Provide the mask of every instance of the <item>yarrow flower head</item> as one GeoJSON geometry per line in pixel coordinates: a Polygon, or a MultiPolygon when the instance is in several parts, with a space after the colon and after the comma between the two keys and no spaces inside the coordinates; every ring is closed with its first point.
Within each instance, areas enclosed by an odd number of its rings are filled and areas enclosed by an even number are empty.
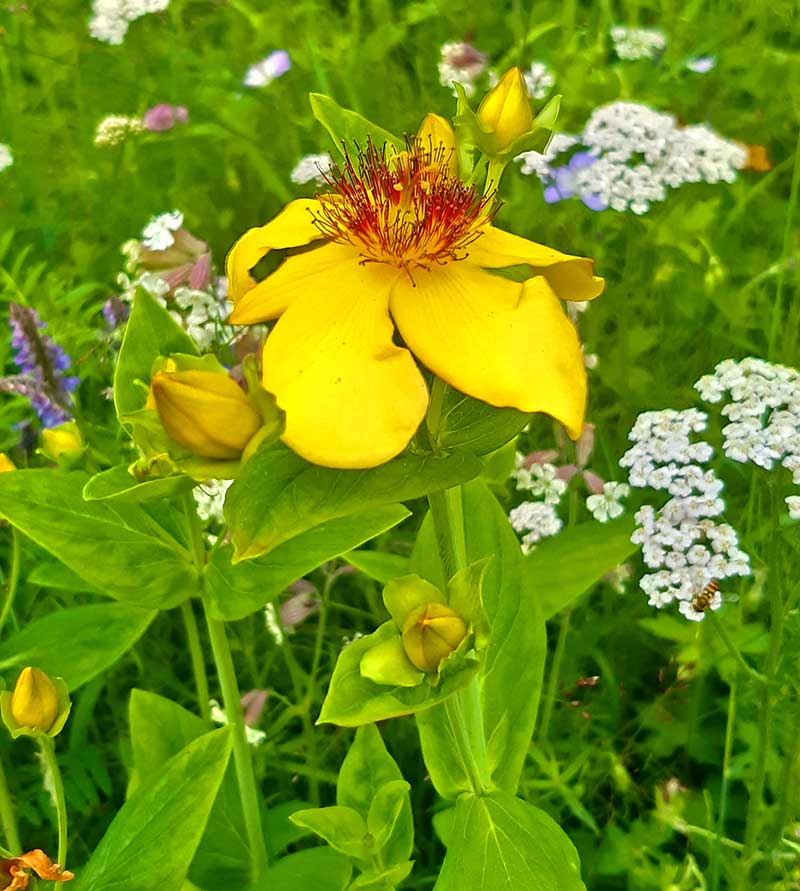
{"type": "Polygon", "coordinates": [[[721,494],[724,485],[707,465],[714,452],[709,443],[692,441],[692,435],[706,429],[708,416],[695,408],[682,411],[670,410],[647,412],[638,417],[629,435],[634,444],[619,462],[628,469],[630,486],[667,492],[671,498],[659,509],[646,505],[636,513],[637,528],[631,540],[641,545],[644,563],[655,571],[644,576],[639,582],[651,605],[661,608],[677,599],[682,615],[693,620],[701,620],[706,609],[718,609],[723,602],[716,583],[726,578],[751,575],[748,555],[739,548],[738,537],[734,527],[714,520],[725,510],[721,494]]]}
{"type": "Polygon", "coordinates": [[[666,48],[667,40],[663,32],[656,29],[638,28],[622,26],[613,26],[610,33],[616,55],[621,59],[629,61],[644,59],[654,59],[666,48]]]}
{"type": "Polygon", "coordinates": [[[130,23],[147,14],[161,12],[169,6],[169,0],[93,0],[92,7],[93,15],[89,22],[89,32],[91,36],[100,41],[113,45],[119,45],[123,43],[130,23]]]}
{"type": "Polygon", "coordinates": [[[65,373],[71,369],[71,358],[45,334],[46,325],[33,309],[12,303],[9,310],[12,335],[11,343],[15,353],[14,360],[19,370],[19,375],[0,379],[0,391],[25,396],[37,413],[44,427],[49,428],[61,425],[71,419],[72,393],[79,385],[79,378],[65,373]]]}
{"type": "Polygon", "coordinates": [[[557,513],[554,505],[539,501],[540,502],[527,501],[512,509],[509,514],[509,519],[513,528],[518,534],[522,534],[522,551],[528,554],[541,539],[558,534],[563,524],[557,513]]]}
{"type": "Polygon", "coordinates": [[[289,71],[291,67],[290,55],[284,50],[276,50],[263,59],[247,68],[243,82],[245,86],[257,88],[266,86],[289,71]]]}
{"type": "Polygon", "coordinates": [[[430,115],[403,152],[370,144],[325,175],[329,191],[313,200],[296,200],[266,226],[248,231],[232,248],[227,263],[233,324],[249,324],[278,319],[263,348],[263,384],[286,414],[285,442],[309,461],[333,467],[372,467],[390,459],[405,449],[428,409],[428,389],[413,357],[458,390],[494,405],[547,412],[563,422],[575,437],[581,430],[585,396],[585,372],[575,329],[563,313],[557,299],[580,300],[595,298],[603,289],[603,281],[593,276],[591,260],[564,255],[493,227],[494,196],[483,197],[456,177],[454,134],[445,120],[430,115]],[[318,247],[289,257],[275,272],[258,284],[249,272],[271,250],[315,243],[318,247]],[[513,265],[531,266],[534,275],[520,284],[487,271],[513,265]],[[395,326],[404,340],[402,347],[394,342],[395,326]],[[446,136],[434,142],[433,131],[446,136]]]}
{"type": "Polygon", "coordinates": [[[6,144],[0,143],[0,172],[13,165],[14,159],[10,147],[6,144]]]}
{"type": "Polygon", "coordinates": [[[451,87],[455,83],[462,84],[468,96],[472,95],[475,89],[474,82],[485,70],[488,57],[466,42],[444,43],[441,49],[441,53],[438,67],[441,85],[451,87]]]}
{"type": "Polygon", "coordinates": [[[144,130],[144,125],[141,119],[118,115],[109,115],[98,124],[94,139],[95,145],[99,147],[111,147],[121,144],[130,136],[140,133],[144,130]]]}
{"type": "Polygon", "coordinates": [[[320,186],[325,185],[325,175],[332,169],[333,161],[329,153],[308,154],[299,161],[290,173],[290,178],[293,183],[302,184],[313,182],[320,186]]]}

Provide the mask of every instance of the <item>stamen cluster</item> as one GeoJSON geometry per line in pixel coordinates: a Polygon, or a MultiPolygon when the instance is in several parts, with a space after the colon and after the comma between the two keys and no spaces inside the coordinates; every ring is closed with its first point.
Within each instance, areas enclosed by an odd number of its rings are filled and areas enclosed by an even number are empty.
{"type": "Polygon", "coordinates": [[[407,270],[463,259],[469,246],[480,237],[482,228],[491,221],[494,211],[494,193],[483,197],[450,173],[452,149],[408,138],[406,151],[397,152],[385,146],[378,148],[370,141],[354,162],[347,153],[342,167],[335,165],[323,175],[332,192],[317,196],[322,209],[314,215],[314,222],[324,237],[333,242],[353,245],[359,249],[365,262],[387,263],[407,270]]]}

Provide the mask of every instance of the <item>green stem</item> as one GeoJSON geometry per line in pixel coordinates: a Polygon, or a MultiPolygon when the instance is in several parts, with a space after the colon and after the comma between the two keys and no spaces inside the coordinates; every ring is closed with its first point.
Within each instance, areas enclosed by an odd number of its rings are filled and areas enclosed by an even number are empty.
{"type": "Polygon", "coordinates": [[[2,760],[0,760],[0,819],[6,844],[13,854],[21,853],[22,849],[13,805],[2,760]]]}
{"type": "Polygon", "coordinates": [[[569,608],[562,613],[559,629],[559,634],[547,683],[542,709],[542,716],[537,735],[537,743],[544,746],[547,742],[552,715],[556,698],[562,663],[566,647],[566,642],[570,628],[570,620],[573,608],[569,608]]]}
{"type": "Polygon", "coordinates": [[[0,610],[0,632],[1,634],[12,608],[18,586],[20,570],[20,536],[16,528],[12,526],[11,533],[12,537],[11,542],[11,559],[9,577],[5,599],[0,610]]]}
{"type": "Polygon", "coordinates": [[[798,790],[798,766],[800,766],[800,703],[794,702],[794,713],[790,725],[791,729],[789,737],[790,743],[784,757],[779,784],[779,799],[772,837],[776,844],[782,836],[784,829],[794,811],[798,790]]]}
{"type": "Polygon", "coordinates": [[[730,686],[722,771],[719,809],[716,828],[716,843],[712,849],[710,870],[711,874],[710,891],[719,891],[720,874],[722,858],[722,843],[727,813],[727,806],[736,713],[736,682],[730,686]]]}
{"type": "Polygon", "coordinates": [[[766,678],[750,666],[744,659],[739,650],[727,632],[718,616],[711,610],[707,610],[706,614],[711,624],[743,673],[759,683],[762,684],[766,682],[766,678]]]}
{"type": "Polygon", "coordinates": [[[52,791],[57,814],[58,836],[58,844],[57,863],[62,867],[66,866],[66,862],[68,846],[68,830],[67,815],[62,776],[55,753],[53,738],[46,736],[41,736],[37,738],[47,777],[52,785],[52,791]]]}
{"type": "Polygon", "coordinates": [[[190,653],[200,716],[208,723],[210,720],[210,698],[207,674],[204,657],[201,645],[197,622],[191,600],[186,600],[181,605],[181,611],[186,632],[190,653]]]}
{"type": "Polygon", "coordinates": [[[234,762],[250,852],[252,878],[254,882],[260,881],[266,873],[268,862],[264,835],[262,827],[258,788],[256,782],[250,747],[246,735],[246,728],[241,703],[241,699],[224,622],[212,617],[206,607],[206,617],[212,649],[222,692],[224,708],[233,736],[233,748],[234,762]]]}

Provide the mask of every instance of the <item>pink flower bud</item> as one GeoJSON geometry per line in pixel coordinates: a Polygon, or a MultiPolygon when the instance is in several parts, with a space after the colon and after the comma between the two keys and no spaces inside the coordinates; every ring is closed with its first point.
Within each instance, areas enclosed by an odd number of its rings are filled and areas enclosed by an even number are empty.
{"type": "Polygon", "coordinates": [[[188,120],[188,110],[183,106],[173,106],[166,103],[159,103],[146,111],[143,117],[143,124],[146,129],[154,132],[160,132],[172,129],[176,123],[186,123],[188,120]]]}
{"type": "Polygon", "coordinates": [[[583,477],[589,491],[593,494],[601,494],[603,491],[604,481],[596,474],[588,470],[583,472],[583,477]]]}
{"type": "Polygon", "coordinates": [[[585,423],[579,439],[575,442],[576,456],[576,460],[579,467],[584,468],[587,464],[593,450],[595,441],[595,425],[590,423],[585,423]]]}

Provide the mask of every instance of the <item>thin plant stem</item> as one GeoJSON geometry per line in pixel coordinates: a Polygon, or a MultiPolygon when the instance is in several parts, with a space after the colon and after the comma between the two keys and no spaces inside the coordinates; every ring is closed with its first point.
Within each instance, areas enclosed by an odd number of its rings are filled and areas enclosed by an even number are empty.
{"type": "Polygon", "coordinates": [[[191,659],[199,711],[201,716],[206,722],[210,722],[210,699],[208,681],[205,661],[201,645],[198,626],[191,600],[186,600],[181,605],[181,611],[187,637],[191,659]]]}
{"type": "Polygon", "coordinates": [[[730,686],[721,779],[719,808],[716,825],[716,842],[712,848],[710,869],[711,875],[709,891],[719,891],[720,876],[722,853],[722,842],[727,814],[728,793],[729,789],[732,753],[736,715],[736,706],[737,688],[735,680],[730,686]]]}
{"type": "Polygon", "coordinates": [[[8,583],[6,588],[5,597],[0,612],[0,634],[3,629],[13,606],[19,580],[20,568],[20,535],[15,527],[11,527],[11,559],[8,583]]]}
{"type": "Polygon", "coordinates": [[[779,265],[777,285],[771,323],[767,359],[775,360],[775,351],[782,313],[783,295],[787,261],[791,254],[794,237],[793,220],[800,188],[800,127],[795,150],[792,181],[784,228],[781,261],[779,265]]]}
{"type": "Polygon", "coordinates": [[[16,819],[14,808],[7,781],[4,765],[0,758],[0,820],[6,844],[13,854],[21,853],[22,849],[16,819]]]}
{"type": "Polygon", "coordinates": [[[744,659],[739,650],[729,635],[721,621],[712,610],[707,610],[706,614],[712,626],[736,662],[741,671],[760,684],[766,683],[766,678],[761,674],[750,666],[744,659]]]}
{"type": "Polygon", "coordinates": [[[800,763],[800,704],[795,701],[789,735],[790,743],[784,757],[779,785],[779,799],[772,837],[776,844],[782,836],[784,829],[793,812],[798,794],[798,767],[800,763]]]}
{"type": "Polygon", "coordinates": [[[572,609],[571,607],[562,612],[558,637],[552,663],[548,677],[547,686],[543,700],[541,719],[536,737],[538,744],[545,745],[548,739],[550,724],[555,703],[562,662],[566,648],[566,642],[569,632],[572,609]]]}
{"type": "Polygon", "coordinates": [[[266,873],[268,862],[265,840],[262,826],[260,804],[250,747],[247,738],[240,694],[224,622],[212,617],[206,607],[206,617],[212,649],[222,692],[224,708],[233,737],[233,755],[251,860],[251,871],[254,882],[260,881],[266,873]]]}
{"type": "Polygon", "coordinates": [[[62,777],[56,756],[54,743],[52,738],[47,736],[41,736],[37,738],[46,774],[46,784],[50,786],[57,815],[58,839],[58,846],[57,861],[60,866],[65,867],[68,847],[68,831],[67,812],[62,777]]]}

